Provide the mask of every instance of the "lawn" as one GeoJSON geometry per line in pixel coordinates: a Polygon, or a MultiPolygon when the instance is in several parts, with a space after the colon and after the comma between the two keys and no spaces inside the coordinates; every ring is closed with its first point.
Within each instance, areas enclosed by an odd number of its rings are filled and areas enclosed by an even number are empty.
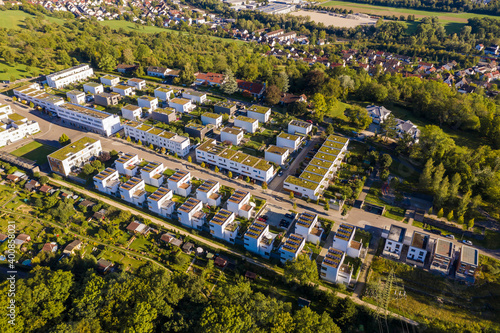
{"type": "Polygon", "coordinates": [[[154,193],[158,188],[154,186],[147,184],[145,186],[145,191],[149,192],[150,193],[154,193]]]}
{"type": "Polygon", "coordinates": [[[15,77],[15,79],[19,79],[36,76],[40,74],[40,72],[37,68],[31,67],[32,72],[30,73],[26,70],[27,66],[22,64],[15,64],[13,67],[7,64],[0,60],[0,81],[9,80],[13,77],[15,77]]]}
{"type": "Polygon", "coordinates": [[[383,216],[399,221],[403,220],[405,213],[405,209],[399,207],[393,206],[387,203],[381,199],[382,194],[381,193],[381,182],[375,182],[370,188],[369,192],[366,197],[364,201],[378,205],[385,206],[386,210],[383,216]]]}
{"type": "MultiPolygon", "coordinates": [[[[27,13],[20,10],[7,10],[5,11],[0,11],[0,28],[13,29],[17,29],[24,28],[24,20],[29,17],[31,18],[35,18],[35,16],[27,13]]],[[[65,20],[57,18],[43,16],[42,20],[50,22],[59,24],[61,25],[65,23],[65,20]]],[[[39,18],[36,19],[39,20],[39,18]]]]}
{"type": "Polygon", "coordinates": [[[348,104],[338,101],[336,107],[329,111],[326,115],[327,117],[343,119],[343,120],[347,120],[347,119],[344,113],[347,107],[348,109],[349,105],[350,104],[348,104]]]}
{"type": "Polygon", "coordinates": [[[33,141],[16,150],[11,153],[16,156],[25,158],[43,164],[47,161],[47,156],[56,150],[56,148],[33,141]]]}
{"type": "Polygon", "coordinates": [[[147,238],[140,236],[134,240],[130,245],[129,247],[130,249],[135,250],[139,252],[144,252],[149,250],[152,244],[151,243],[147,238]]]}

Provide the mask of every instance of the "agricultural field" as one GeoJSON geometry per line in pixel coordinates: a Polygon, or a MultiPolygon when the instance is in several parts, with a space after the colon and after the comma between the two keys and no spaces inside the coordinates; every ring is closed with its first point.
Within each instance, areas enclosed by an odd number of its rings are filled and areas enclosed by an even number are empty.
{"type": "MultiPolygon", "coordinates": [[[[34,19],[35,16],[19,10],[8,10],[6,11],[0,11],[0,28],[13,29],[19,29],[24,28],[24,20],[29,17],[34,19]]],[[[46,17],[44,16],[42,20],[45,20],[53,23],[62,24],[66,23],[64,19],[55,18],[51,17],[46,17]]],[[[39,18],[36,19],[39,20],[39,18]]]]}
{"type": "Polygon", "coordinates": [[[24,158],[44,164],[47,160],[47,156],[56,150],[56,148],[33,141],[12,152],[13,155],[24,158]]]}
{"type": "Polygon", "coordinates": [[[352,15],[349,17],[340,17],[345,15],[340,15],[332,13],[332,15],[328,14],[321,13],[314,11],[309,11],[299,10],[290,14],[296,16],[310,16],[311,20],[317,23],[322,23],[326,26],[332,26],[346,28],[353,28],[360,25],[373,25],[377,23],[377,19],[369,18],[364,18],[352,15]]]}

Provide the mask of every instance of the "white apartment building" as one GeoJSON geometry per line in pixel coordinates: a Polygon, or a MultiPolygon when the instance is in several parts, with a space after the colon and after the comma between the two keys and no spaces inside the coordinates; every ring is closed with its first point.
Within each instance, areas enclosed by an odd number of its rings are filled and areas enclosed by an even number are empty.
{"type": "Polygon", "coordinates": [[[147,198],[148,206],[149,210],[161,216],[167,217],[171,217],[172,214],[175,208],[175,204],[172,200],[173,196],[173,192],[165,187],[159,187],[156,191],[147,198]]]}
{"type": "Polygon", "coordinates": [[[279,251],[280,253],[280,260],[283,264],[288,261],[292,261],[296,259],[303,249],[305,245],[306,240],[302,235],[298,234],[290,234],[288,238],[286,238],[280,247],[279,251]]]}
{"type": "Polygon", "coordinates": [[[449,274],[451,266],[454,260],[455,256],[455,246],[452,241],[446,240],[447,239],[438,238],[434,244],[434,249],[432,259],[430,266],[430,271],[446,276],[449,274]]]}
{"type": "Polygon", "coordinates": [[[136,177],[132,177],[126,182],[120,185],[119,189],[121,198],[127,202],[131,203],[138,206],[142,206],[146,199],[147,192],[145,190],[145,184],[144,180],[136,177]]]}
{"type": "Polygon", "coordinates": [[[216,144],[216,140],[211,140],[209,139],[196,148],[196,159],[199,163],[203,162],[218,166],[220,169],[224,169],[232,172],[236,172],[244,176],[269,183],[274,176],[274,167],[269,162],[259,158],[216,144]]]}
{"type": "Polygon", "coordinates": [[[196,189],[196,197],[205,204],[207,204],[212,207],[216,206],[220,206],[221,202],[221,195],[218,193],[220,186],[219,182],[210,180],[206,180],[205,182],[196,189]]]}
{"type": "Polygon", "coordinates": [[[119,116],[80,105],[68,103],[64,103],[56,108],[57,115],[61,118],[63,123],[95,133],[106,136],[112,135],[122,129],[119,116]]]}
{"type": "Polygon", "coordinates": [[[277,137],[277,141],[276,145],[279,147],[293,149],[291,150],[295,150],[299,147],[301,140],[302,137],[297,135],[281,132],[277,137]]]}
{"type": "Polygon", "coordinates": [[[259,122],[263,123],[267,123],[269,120],[271,113],[271,109],[268,107],[261,106],[257,105],[252,105],[251,107],[247,109],[247,117],[258,120],[259,122]]]}
{"type": "Polygon", "coordinates": [[[58,150],[47,156],[47,157],[51,171],[65,176],[69,175],[73,168],[78,167],[83,167],[91,158],[99,156],[102,151],[102,148],[100,140],[96,140],[88,137],[84,137],[58,150]]]}
{"type": "Polygon", "coordinates": [[[60,71],[46,76],[48,86],[52,88],[59,89],[73,83],[86,80],[89,77],[93,76],[94,73],[92,68],[86,64],[82,64],[77,66],[60,71]]]}
{"type": "Polygon", "coordinates": [[[184,113],[189,113],[193,111],[196,106],[197,105],[192,104],[192,101],[188,99],[178,98],[174,98],[168,101],[169,107],[170,107],[174,108],[177,112],[184,113]]]}
{"type": "Polygon", "coordinates": [[[286,131],[290,134],[297,134],[308,135],[312,130],[313,125],[310,123],[299,120],[291,120],[288,125],[288,130],[286,131]]]}
{"type": "Polygon", "coordinates": [[[238,116],[238,117],[234,119],[234,126],[240,127],[241,128],[247,132],[251,133],[255,133],[258,129],[259,128],[258,121],[259,120],[243,116],[238,116]]]}
{"type": "Polygon", "coordinates": [[[163,101],[169,101],[174,93],[173,89],[167,86],[168,87],[159,87],[154,90],[154,96],[160,100],[163,101]]]}
{"type": "Polygon", "coordinates": [[[186,197],[190,195],[192,189],[191,180],[191,176],[190,172],[183,171],[179,170],[168,178],[168,188],[174,192],[174,194],[180,195],[186,197]]]}
{"type": "Polygon", "coordinates": [[[348,285],[351,281],[352,272],[348,265],[344,264],[345,254],[343,251],[331,247],[328,251],[322,262],[320,272],[320,277],[325,280],[332,283],[342,283],[348,285]]]}
{"type": "Polygon", "coordinates": [[[201,229],[203,225],[206,221],[206,214],[202,210],[203,205],[201,201],[192,197],[190,197],[178,208],[177,213],[179,221],[182,225],[190,227],[194,229],[201,229]]]}
{"type": "Polygon", "coordinates": [[[388,232],[386,231],[382,233],[382,237],[386,239],[384,249],[382,254],[385,256],[392,257],[398,260],[400,259],[402,250],[405,243],[406,229],[392,224],[388,232]]]}
{"type": "Polygon", "coordinates": [[[111,86],[115,86],[119,84],[120,83],[120,79],[118,76],[110,75],[106,75],[101,77],[100,78],[100,82],[104,85],[111,86]]]}
{"type": "Polygon", "coordinates": [[[250,201],[251,196],[249,192],[240,190],[236,190],[227,201],[226,205],[227,210],[233,212],[237,215],[249,219],[253,211],[253,207],[251,206],[250,201]]]}
{"type": "Polygon", "coordinates": [[[235,127],[226,127],[222,129],[220,133],[222,142],[230,142],[234,145],[239,145],[244,136],[244,132],[241,128],[235,127]]]}
{"type": "Polygon", "coordinates": [[[148,164],[140,169],[141,178],[145,181],[145,183],[156,187],[160,187],[164,181],[164,177],[163,172],[165,168],[162,163],[156,162],[149,162],[148,164]]]}
{"type": "Polygon", "coordinates": [[[304,236],[306,240],[312,243],[316,244],[320,242],[324,231],[318,219],[318,215],[305,211],[302,213],[297,215],[296,219],[295,228],[295,233],[304,236]]]}
{"type": "Polygon", "coordinates": [[[16,88],[13,90],[14,94],[20,101],[24,100],[27,102],[32,102],[36,105],[50,111],[55,112],[57,107],[65,103],[64,99],[60,97],[46,93],[38,84],[35,83],[16,88]]]}
{"type": "Polygon", "coordinates": [[[115,162],[115,166],[117,171],[121,174],[131,177],[136,175],[139,169],[139,165],[141,161],[141,160],[137,154],[128,153],[121,155],[115,162]]]}
{"type": "Polygon", "coordinates": [[[269,232],[269,225],[263,222],[256,221],[249,226],[244,236],[244,245],[245,249],[251,252],[259,255],[263,257],[268,259],[270,255],[273,245],[274,240],[277,235],[269,232]]]}
{"type": "Polygon", "coordinates": [[[93,177],[94,187],[101,192],[105,193],[109,195],[113,195],[117,193],[119,185],[120,185],[119,174],[115,169],[110,168],[106,168],[106,169],[100,172],[100,173],[93,177]]]}
{"type": "Polygon", "coordinates": [[[135,88],[137,90],[142,90],[146,88],[146,82],[144,79],[132,78],[130,79],[128,79],[127,84],[128,85],[135,88]]]}
{"type": "Polygon", "coordinates": [[[131,104],[127,104],[121,108],[122,116],[122,117],[126,119],[135,121],[141,118],[142,114],[142,110],[140,106],[136,106],[131,104]]]}
{"type": "Polygon", "coordinates": [[[104,92],[104,88],[103,85],[95,82],[88,82],[84,84],[83,87],[85,93],[90,93],[94,95],[103,93],[104,92]]]}
{"type": "Polygon", "coordinates": [[[72,90],[68,92],[67,91],[66,95],[70,102],[76,104],[85,104],[85,93],[77,90],[72,90]]]}
{"type": "Polygon", "coordinates": [[[132,96],[134,93],[132,87],[123,85],[115,85],[117,86],[112,86],[112,91],[121,95],[122,96],[132,96]]]}
{"type": "Polygon", "coordinates": [[[144,124],[132,121],[124,124],[125,136],[129,136],[136,141],[141,140],[142,143],[152,144],[157,147],[165,147],[168,152],[177,153],[180,157],[187,155],[189,152],[190,144],[190,140],[188,137],[180,136],[174,133],[158,128],[144,124]]]}
{"type": "Polygon", "coordinates": [[[206,102],[207,100],[207,95],[206,93],[191,91],[186,91],[182,93],[182,97],[186,99],[193,101],[191,102],[202,104],[206,102]]]}
{"type": "Polygon", "coordinates": [[[479,251],[476,249],[466,245],[462,245],[457,266],[456,273],[456,279],[471,284],[475,283],[475,278],[479,264],[479,251]]]}
{"type": "Polygon", "coordinates": [[[278,165],[284,165],[289,155],[289,149],[285,148],[278,147],[273,145],[270,145],[265,151],[265,160],[272,162],[278,165]]]}
{"type": "Polygon", "coordinates": [[[359,257],[362,249],[362,244],[354,239],[356,227],[345,223],[342,223],[338,228],[333,240],[332,247],[342,251],[346,253],[350,257],[356,258],[359,257]]]}
{"type": "Polygon", "coordinates": [[[144,96],[139,97],[137,100],[138,104],[140,107],[149,109],[150,112],[154,110],[158,107],[158,99],[154,97],[144,95],[144,96]]]}
{"type": "Polygon", "coordinates": [[[220,209],[215,215],[209,223],[210,228],[210,232],[213,237],[224,240],[230,243],[234,244],[237,236],[239,227],[239,223],[235,219],[235,215],[234,213],[224,209],[220,209]]]}
{"type": "Polygon", "coordinates": [[[222,119],[223,119],[222,115],[214,113],[209,112],[205,112],[205,113],[201,115],[201,120],[203,125],[213,124],[214,126],[218,128],[218,127],[222,126],[222,119]]]}
{"type": "Polygon", "coordinates": [[[9,105],[0,106],[0,126],[0,146],[4,146],[20,140],[24,138],[34,134],[40,131],[39,124],[35,121],[30,121],[26,118],[16,113],[12,113],[12,111],[9,105]]]}
{"type": "Polygon", "coordinates": [[[424,264],[427,253],[427,247],[430,239],[429,235],[418,231],[414,231],[409,249],[407,255],[407,262],[415,264],[419,266],[423,266],[424,264]]]}
{"type": "Polygon", "coordinates": [[[0,118],[2,119],[8,115],[13,113],[11,106],[7,104],[2,104],[4,105],[0,105],[0,118]]]}

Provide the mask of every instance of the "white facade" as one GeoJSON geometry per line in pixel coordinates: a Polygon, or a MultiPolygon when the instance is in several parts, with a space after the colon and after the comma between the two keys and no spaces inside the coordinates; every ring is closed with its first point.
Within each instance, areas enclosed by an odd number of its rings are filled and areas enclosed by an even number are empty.
{"type": "Polygon", "coordinates": [[[299,136],[282,132],[277,137],[277,144],[275,144],[279,147],[286,148],[291,148],[289,149],[296,150],[299,146],[301,141],[301,137],[299,136]]]}
{"type": "Polygon", "coordinates": [[[407,255],[407,260],[414,262],[418,264],[423,265],[425,261],[427,253],[427,247],[430,239],[429,235],[416,231],[414,231],[411,243],[407,255]]]}
{"type": "Polygon", "coordinates": [[[280,250],[280,260],[283,264],[288,261],[292,261],[296,259],[301,252],[305,245],[306,239],[302,235],[298,234],[290,234],[288,238],[286,238],[280,247],[279,252],[280,250]]]}
{"type": "Polygon", "coordinates": [[[244,131],[239,128],[231,127],[233,128],[226,127],[225,128],[221,130],[221,141],[224,142],[230,142],[234,145],[239,145],[244,136],[244,131]]]}
{"type": "Polygon", "coordinates": [[[85,93],[80,91],[74,90],[67,92],[66,95],[70,102],[76,104],[84,104],[85,102],[85,93]]]}
{"type": "Polygon", "coordinates": [[[10,105],[2,105],[0,108],[0,146],[4,146],[20,140],[24,138],[34,134],[40,131],[39,124],[35,121],[30,121],[25,117],[12,112],[10,105]]]}
{"type": "Polygon", "coordinates": [[[94,187],[101,192],[105,193],[109,195],[114,195],[117,191],[120,184],[118,171],[111,168],[107,168],[92,178],[94,182],[94,187]]]}
{"type": "Polygon", "coordinates": [[[171,216],[175,208],[175,204],[172,200],[173,196],[173,192],[165,187],[160,187],[152,194],[147,198],[149,210],[161,216],[167,217],[171,216]]]}
{"type": "Polygon", "coordinates": [[[34,83],[35,84],[30,84],[17,88],[13,90],[14,94],[20,101],[24,100],[28,102],[33,102],[37,106],[39,106],[49,111],[56,112],[57,107],[64,104],[65,102],[63,98],[54,95],[48,94],[43,90],[41,88],[38,84],[34,83]]]}
{"type": "Polygon", "coordinates": [[[273,245],[274,239],[276,235],[269,232],[269,225],[262,222],[256,221],[251,225],[249,226],[244,236],[244,245],[245,249],[251,252],[259,255],[265,258],[269,258],[273,245]]]}
{"type": "Polygon", "coordinates": [[[160,187],[164,181],[164,177],[163,172],[165,168],[162,163],[156,162],[150,162],[140,170],[141,177],[145,182],[145,183],[156,187],[160,187]]]}
{"type": "Polygon", "coordinates": [[[158,106],[158,99],[153,97],[147,96],[142,96],[137,99],[137,101],[139,106],[145,108],[149,109],[151,111],[155,110],[158,106]]]}
{"type": "Polygon", "coordinates": [[[112,87],[112,91],[121,95],[122,96],[129,96],[133,95],[133,91],[132,87],[123,85],[117,85],[112,87]]]}
{"type": "Polygon", "coordinates": [[[212,219],[209,223],[210,228],[210,232],[213,237],[224,240],[230,243],[234,244],[238,233],[239,225],[235,220],[235,215],[234,213],[224,209],[221,209],[212,219]]]}
{"type": "Polygon", "coordinates": [[[240,190],[236,190],[227,201],[226,205],[227,210],[233,212],[237,215],[250,219],[253,208],[250,204],[250,200],[251,196],[249,192],[240,190]]]}
{"type": "Polygon", "coordinates": [[[258,119],[257,120],[262,123],[267,123],[269,120],[271,113],[271,109],[267,107],[255,105],[252,105],[251,107],[247,109],[247,117],[254,119],[258,119]]]}
{"type": "Polygon", "coordinates": [[[316,244],[320,242],[324,231],[318,219],[318,215],[305,211],[304,213],[298,214],[296,218],[295,229],[295,233],[304,236],[306,240],[312,243],[316,244]]]}
{"type": "Polygon", "coordinates": [[[145,181],[136,177],[133,177],[126,182],[120,185],[119,189],[121,198],[127,202],[140,206],[145,202],[147,193],[145,190],[145,181]]]}
{"type": "Polygon", "coordinates": [[[130,153],[128,153],[121,155],[115,162],[116,170],[121,174],[131,177],[136,175],[139,169],[139,164],[141,161],[138,155],[130,153]]]}
{"type": "Polygon", "coordinates": [[[189,172],[178,170],[177,172],[168,178],[168,188],[174,192],[175,194],[180,195],[186,197],[190,195],[192,187],[191,182],[191,176],[189,172]]]}
{"type": "Polygon", "coordinates": [[[189,153],[190,143],[190,139],[187,137],[177,135],[177,134],[147,125],[135,122],[129,122],[124,125],[125,136],[129,136],[136,141],[141,140],[142,143],[152,144],[157,147],[165,147],[169,152],[176,153],[180,156],[184,156],[189,153]]]}
{"type": "Polygon", "coordinates": [[[384,245],[383,255],[391,257],[398,259],[400,258],[403,247],[405,240],[406,228],[402,228],[398,226],[391,225],[390,229],[387,234],[382,233],[382,237],[386,238],[385,247],[384,245]]]}
{"type": "Polygon", "coordinates": [[[51,171],[66,176],[68,176],[74,167],[81,167],[93,157],[99,156],[102,151],[102,147],[100,141],[88,137],[84,137],[58,150],[47,156],[47,157],[51,171]]]}
{"type": "Polygon", "coordinates": [[[201,201],[191,197],[186,200],[182,206],[178,208],[177,212],[179,221],[182,225],[190,227],[196,229],[200,229],[206,221],[206,214],[202,210],[202,206],[203,206],[201,201]]]}
{"type": "Polygon", "coordinates": [[[234,126],[240,127],[241,128],[247,132],[251,133],[255,133],[258,129],[259,128],[258,121],[257,119],[253,119],[248,117],[240,116],[238,116],[234,121],[234,126]]]}
{"type": "Polygon", "coordinates": [[[124,118],[130,120],[134,120],[134,121],[142,117],[142,111],[141,107],[129,104],[127,104],[121,108],[122,116],[124,118]]]}
{"type": "Polygon", "coordinates": [[[76,104],[66,103],[56,107],[57,115],[62,119],[63,123],[67,124],[106,136],[112,135],[122,129],[119,116],[105,112],[92,108],[82,106],[76,104]]]}
{"type": "Polygon", "coordinates": [[[110,75],[105,75],[100,78],[100,81],[103,85],[114,86],[118,85],[120,83],[120,79],[118,76],[110,75]]]}
{"type": "Polygon", "coordinates": [[[184,113],[189,113],[196,107],[192,102],[191,100],[187,99],[178,98],[174,98],[174,99],[169,100],[169,107],[170,107],[174,108],[177,112],[184,113]]]}
{"type": "Polygon", "coordinates": [[[269,183],[272,179],[274,175],[274,168],[272,164],[262,159],[228,148],[216,144],[216,140],[208,140],[196,148],[196,159],[199,163],[203,162],[218,166],[221,169],[225,169],[230,171],[239,173],[244,176],[248,176],[249,178],[267,182],[269,183]]]}
{"type": "Polygon", "coordinates": [[[430,267],[431,271],[447,276],[449,274],[450,268],[455,258],[455,246],[452,241],[446,240],[447,239],[438,238],[434,244],[434,248],[433,255],[430,267]]]}
{"type": "Polygon", "coordinates": [[[85,93],[90,93],[94,95],[99,94],[104,92],[104,88],[102,84],[97,83],[93,82],[88,82],[84,84],[83,87],[85,93]]]}
{"type": "Polygon", "coordinates": [[[289,150],[286,148],[282,148],[275,146],[271,145],[265,152],[265,159],[278,165],[284,165],[289,155],[289,150]]]}
{"type": "Polygon", "coordinates": [[[196,195],[197,199],[210,206],[220,206],[221,202],[221,195],[218,193],[220,186],[219,182],[210,180],[207,180],[201,185],[196,189],[196,195]]]}
{"type": "Polygon", "coordinates": [[[183,98],[191,100],[193,102],[201,104],[205,103],[207,99],[207,95],[204,93],[197,92],[191,91],[185,91],[187,92],[183,92],[182,95],[183,98]]]}
{"type": "Polygon", "coordinates": [[[83,64],[77,66],[60,71],[46,76],[47,83],[49,87],[59,89],[73,83],[85,80],[89,77],[93,76],[94,73],[92,67],[91,69],[89,65],[83,64]]]}
{"type": "Polygon", "coordinates": [[[207,112],[203,114],[202,113],[201,118],[202,124],[205,125],[212,124],[216,126],[217,128],[221,126],[223,117],[221,115],[213,113],[207,112]]]}
{"type": "Polygon", "coordinates": [[[342,283],[348,285],[351,281],[351,270],[348,266],[344,264],[345,254],[343,251],[334,248],[330,248],[327,253],[323,260],[320,271],[320,277],[325,280],[332,283],[342,283]]]}
{"type": "Polygon", "coordinates": [[[172,95],[174,93],[172,88],[168,87],[159,87],[154,90],[154,96],[160,100],[163,101],[168,101],[172,98],[170,98],[172,95]]]}
{"type": "Polygon", "coordinates": [[[132,78],[127,81],[127,85],[128,85],[135,88],[137,90],[142,90],[146,88],[146,81],[142,79],[132,78]]]}
{"type": "Polygon", "coordinates": [[[291,120],[288,125],[288,130],[286,131],[290,134],[294,134],[299,133],[304,135],[308,135],[311,132],[313,125],[307,122],[302,121],[298,120],[291,120]]]}

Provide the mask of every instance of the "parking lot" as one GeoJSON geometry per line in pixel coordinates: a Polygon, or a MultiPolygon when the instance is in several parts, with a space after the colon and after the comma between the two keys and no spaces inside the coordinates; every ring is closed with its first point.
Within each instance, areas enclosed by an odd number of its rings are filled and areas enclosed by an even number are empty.
{"type": "Polygon", "coordinates": [[[285,209],[279,206],[273,205],[268,205],[261,213],[258,218],[262,218],[267,215],[267,220],[264,221],[271,226],[285,230],[288,230],[292,226],[293,218],[292,213],[285,209]],[[285,216],[288,213],[289,217],[285,216]]]}

